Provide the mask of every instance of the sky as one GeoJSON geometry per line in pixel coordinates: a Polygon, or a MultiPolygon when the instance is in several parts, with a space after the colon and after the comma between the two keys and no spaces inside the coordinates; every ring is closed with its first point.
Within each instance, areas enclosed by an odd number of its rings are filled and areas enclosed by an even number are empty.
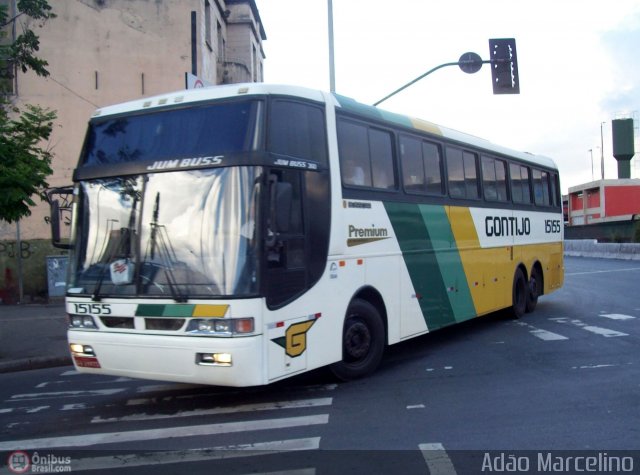
{"type": "MultiPolygon", "coordinates": [[[[453,0],[441,1],[417,0],[333,0],[334,45],[336,92],[370,105],[437,65],[458,60],[463,53],[474,52],[489,60],[489,38],[515,38],[520,78],[520,95],[493,95],[489,64],[473,75],[464,73],[456,66],[440,69],[380,105],[384,109],[422,119],[480,137],[513,149],[551,157],[559,167],[563,194],[570,187],[601,178],[601,159],[604,155],[605,179],[617,178],[617,165],[612,153],[611,120],[632,117],[636,120],[636,150],[640,149],[637,129],[640,124],[640,0],[453,0]]],[[[265,55],[264,82],[291,84],[329,91],[328,0],[256,0],[267,38],[263,44],[265,55]]],[[[632,167],[632,178],[640,178],[640,154],[636,154],[632,167]]]]}

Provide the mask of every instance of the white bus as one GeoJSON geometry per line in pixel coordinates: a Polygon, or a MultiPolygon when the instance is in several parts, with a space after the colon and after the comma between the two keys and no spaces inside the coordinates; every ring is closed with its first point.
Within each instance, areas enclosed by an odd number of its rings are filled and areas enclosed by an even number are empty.
{"type": "MultiPolygon", "coordinates": [[[[65,301],[70,320],[68,337],[74,364],[80,372],[227,386],[264,385],[326,364],[344,381],[370,374],[379,364],[386,346],[459,322],[509,307],[517,317],[534,308],[539,296],[557,290],[563,283],[562,212],[558,172],[553,160],[502,148],[485,141],[429,123],[382,111],[338,95],[296,87],[253,83],[183,91],[99,109],[91,119],[74,178],[69,273],[65,301]]],[[[53,206],[52,222],[58,223],[57,206],[53,206]]]]}

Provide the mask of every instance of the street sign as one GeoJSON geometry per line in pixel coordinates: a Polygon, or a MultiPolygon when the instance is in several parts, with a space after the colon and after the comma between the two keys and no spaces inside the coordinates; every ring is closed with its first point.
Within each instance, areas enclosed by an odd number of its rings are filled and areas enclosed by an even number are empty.
{"type": "Polygon", "coordinates": [[[502,39],[489,39],[490,53],[490,58],[492,74],[493,90],[494,94],[520,94],[515,38],[504,38],[502,39]]]}

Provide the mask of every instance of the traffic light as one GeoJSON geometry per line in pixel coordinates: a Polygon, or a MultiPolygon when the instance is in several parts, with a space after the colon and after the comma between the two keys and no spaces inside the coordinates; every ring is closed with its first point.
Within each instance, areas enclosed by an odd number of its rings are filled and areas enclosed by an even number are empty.
{"type": "Polygon", "coordinates": [[[519,94],[519,81],[515,40],[514,38],[505,38],[501,39],[489,39],[490,51],[490,60],[492,76],[493,90],[493,94],[519,94]]]}

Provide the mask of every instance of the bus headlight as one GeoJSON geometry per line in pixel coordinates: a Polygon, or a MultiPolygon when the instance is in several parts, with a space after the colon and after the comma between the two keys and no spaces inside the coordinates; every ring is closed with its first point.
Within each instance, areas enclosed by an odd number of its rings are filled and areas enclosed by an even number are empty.
{"type": "Polygon", "coordinates": [[[194,319],[189,322],[186,331],[193,334],[208,334],[222,336],[229,336],[253,333],[255,329],[254,318],[248,316],[247,318],[229,319],[194,319]]]}
{"type": "Polygon", "coordinates": [[[72,314],[74,315],[69,315],[69,324],[71,328],[97,329],[97,326],[92,316],[84,315],[78,315],[72,314]]]}

